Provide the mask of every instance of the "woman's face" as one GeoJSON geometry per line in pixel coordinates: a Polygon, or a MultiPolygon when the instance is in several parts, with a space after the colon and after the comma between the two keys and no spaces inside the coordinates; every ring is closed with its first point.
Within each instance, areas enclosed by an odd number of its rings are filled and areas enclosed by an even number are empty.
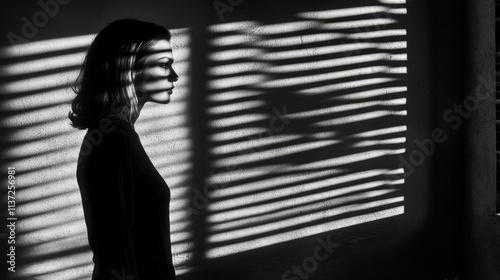
{"type": "Polygon", "coordinates": [[[178,77],[172,66],[174,60],[171,46],[169,41],[163,39],[158,41],[151,46],[151,53],[144,57],[144,67],[140,73],[134,79],[134,83],[138,97],[139,103],[152,102],[166,104],[170,102],[170,96],[173,92],[174,86],[174,82],[178,80],[178,77]]]}

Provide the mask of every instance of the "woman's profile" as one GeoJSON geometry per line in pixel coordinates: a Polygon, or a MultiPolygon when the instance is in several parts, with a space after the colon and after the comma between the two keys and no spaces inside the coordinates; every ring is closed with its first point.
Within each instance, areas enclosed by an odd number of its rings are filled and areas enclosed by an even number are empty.
{"type": "Polygon", "coordinates": [[[133,126],[146,102],[152,102],[165,104],[169,102],[177,75],[172,67],[173,55],[170,43],[170,31],[155,24],[132,19],[123,19],[109,24],[95,37],[89,49],[74,88],[76,96],[72,103],[72,111],[68,116],[73,127],[87,130],[80,151],[77,169],[77,180],[80,189],[89,242],[93,255],[94,268],[91,280],[131,279],[138,280],[166,280],[175,279],[170,240],[169,213],[170,190],[148,157],[133,126]]]}

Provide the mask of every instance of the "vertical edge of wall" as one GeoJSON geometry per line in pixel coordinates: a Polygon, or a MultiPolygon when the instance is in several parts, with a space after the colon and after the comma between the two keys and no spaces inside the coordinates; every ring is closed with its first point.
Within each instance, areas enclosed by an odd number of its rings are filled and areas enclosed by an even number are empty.
{"type": "Polygon", "coordinates": [[[495,5],[493,0],[467,0],[467,34],[468,38],[467,61],[467,85],[464,103],[478,101],[477,106],[466,123],[466,136],[465,163],[466,171],[465,191],[466,214],[464,226],[464,269],[465,279],[484,280],[500,280],[500,222],[495,216],[496,161],[495,100],[495,5]],[[483,96],[487,93],[487,99],[483,96]]]}

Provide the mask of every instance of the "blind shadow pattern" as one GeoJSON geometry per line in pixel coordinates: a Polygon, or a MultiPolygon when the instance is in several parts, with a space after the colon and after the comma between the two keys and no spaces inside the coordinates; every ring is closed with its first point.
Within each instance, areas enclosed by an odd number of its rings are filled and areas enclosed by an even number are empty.
{"type": "MultiPolygon", "coordinates": [[[[169,108],[148,104],[142,111],[136,127],[146,150],[171,189],[171,236],[175,267],[180,279],[188,273],[195,254],[202,253],[205,259],[212,259],[404,213],[404,198],[401,191],[405,179],[399,156],[405,152],[406,130],[406,31],[401,22],[406,13],[405,4],[392,5],[384,1],[377,5],[300,13],[290,22],[265,22],[247,21],[207,26],[208,44],[205,93],[196,98],[204,98],[206,120],[189,119],[191,32],[189,28],[172,30],[175,68],[180,77],[169,108]],[[209,172],[204,186],[193,186],[193,173],[193,122],[206,123],[209,172]],[[194,248],[200,237],[194,228],[203,230],[203,246],[194,248]],[[193,211],[203,212],[202,220],[192,218],[193,211]]],[[[16,166],[16,218],[16,261],[19,269],[11,279],[57,279],[68,280],[89,279],[92,271],[91,253],[88,247],[80,196],[75,176],[77,159],[84,132],[71,128],[66,117],[73,94],[69,88],[76,75],[93,35],[36,42],[1,50],[0,78],[1,150],[3,170],[8,166],[16,166]]]]}
{"type": "Polygon", "coordinates": [[[267,23],[250,21],[219,24],[207,28],[210,51],[208,55],[206,109],[209,152],[209,174],[205,188],[197,190],[193,204],[204,209],[207,233],[205,257],[209,259],[230,255],[270,245],[404,213],[404,198],[401,191],[405,179],[398,157],[405,152],[406,130],[406,31],[401,22],[407,11],[403,4],[383,4],[332,10],[297,13],[293,21],[280,23],[267,23]]]}
{"type": "MultiPolygon", "coordinates": [[[[80,131],[71,127],[67,117],[71,102],[75,95],[70,89],[94,35],[86,35],[67,38],[62,38],[8,47],[1,50],[2,63],[0,67],[1,117],[0,128],[2,132],[1,159],[3,167],[12,166],[16,168],[16,272],[9,274],[10,279],[48,279],[53,280],[90,279],[93,267],[92,254],[89,247],[80,194],[76,180],[76,165],[80,147],[86,130],[80,131]]],[[[176,61],[174,66],[181,78],[176,84],[176,92],[167,108],[154,104],[145,106],[135,127],[149,156],[171,189],[171,235],[174,264],[179,275],[183,273],[183,264],[188,260],[191,253],[188,245],[191,234],[184,210],[189,201],[188,190],[192,188],[189,181],[192,161],[188,101],[190,94],[189,79],[190,29],[172,29],[172,44],[176,61]]],[[[6,192],[2,192],[2,200],[6,201],[6,192]]],[[[2,259],[5,264],[5,253],[2,259]]]]}

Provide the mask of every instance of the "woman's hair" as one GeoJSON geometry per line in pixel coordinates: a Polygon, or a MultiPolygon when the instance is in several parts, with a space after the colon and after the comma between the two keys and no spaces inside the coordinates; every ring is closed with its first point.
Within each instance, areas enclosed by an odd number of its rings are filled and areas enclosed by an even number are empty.
{"type": "Polygon", "coordinates": [[[155,24],[132,19],[122,19],[110,24],[97,34],[88,51],[73,89],[76,95],[71,105],[72,111],[68,115],[73,127],[81,129],[86,129],[93,123],[103,118],[117,116],[133,124],[138,117],[138,98],[134,86],[134,77],[140,73],[145,55],[151,53],[151,46],[158,41],[164,39],[169,41],[171,36],[169,31],[163,27],[155,24]]]}

